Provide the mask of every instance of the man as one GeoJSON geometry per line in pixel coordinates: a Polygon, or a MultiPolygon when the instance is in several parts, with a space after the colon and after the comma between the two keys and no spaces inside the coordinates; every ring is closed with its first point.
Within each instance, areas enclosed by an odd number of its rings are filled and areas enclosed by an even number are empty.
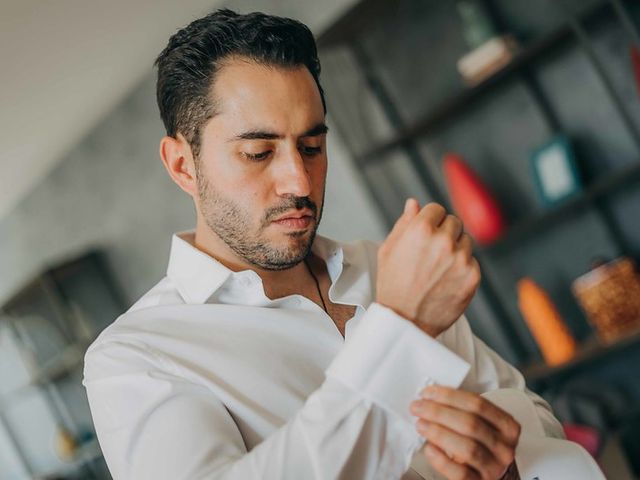
{"type": "Polygon", "coordinates": [[[515,470],[514,456],[520,435],[535,430],[537,434],[562,437],[561,428],[545,401],[525,388],[523,376],[473,335],[463,314],[479,284],[480,272],[461,222],[434,202],[422,207],[412,198],[386,240],[379,246],[367,240],[343,244],[315,234],[322,216],[327,168],[325,106],[314,39],[308,29],[297,21],[256,13],[242,16],[224,9],[197,20],[175,34],[158,58],[157,101],[168,134],[160,141],[160,156],[170,176],[195,201],[196,230],[173,235],[167,276],[98,336],[85,355],[84,381],[96,430],[107,463],[115,479],[283,479],[512,478],[515,470]],[[513,418],[526,408],[534,412],[532,424],[513,418]]]}

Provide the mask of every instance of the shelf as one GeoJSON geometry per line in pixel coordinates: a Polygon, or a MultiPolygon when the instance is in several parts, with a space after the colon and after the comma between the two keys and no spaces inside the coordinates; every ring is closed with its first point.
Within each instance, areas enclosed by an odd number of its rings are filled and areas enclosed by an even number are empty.
{"type": "Polygon", "coordinates": [[[85,464],[103,456],[98,440],[95,438],[80,445],[75,452],[73,458],[57,468],[40,475],[36,476],[36,480],[51,480],[60,478],[74,473],[85,464]]]}
{"type": "Polygon", "coordinates": [[[638,162],[620,169],[619,171],[609,174],[595,181],[574,196],[549,210],[517,222],[510,226],[504,235],[491,245],[477,248],[480,251],[495,255],[506,251],[542,228],[546,228],[550,224],[565,219],[567,215],[612,192],[619,193],[625,187],[640,180],[640,160],[638,162]]]}
{"type": "Polygon", "coordinates": [[[46,383],[60,378],[71,372],[77,365],[83,361],[85,351],[88,345],[80,344],[75,343],[68,346],[65,349],[43,365],[35,373],[31,383],[34,384],[46,383]]]}
{"type": "Polygon", "coordinates": [[[563,364],[556,366],[551,366],[543,364],[536,364],[526,367],[521,370],[527,382],[534,384],[547,383],[545,384],[556,383],[594,364],[621,354],[635,348],[640,348],[640,332],[637,332],[624,337],[614,343],[608,344],[602,344],[594,337],[583,344],[574,358],[563,364]]]}
{"type": "Polygon", "coordinates": [[[5,393],[0,400],[0,408],[1,408],[15,398],[19,398],[21,394],[36,385],[40,385],[55,381],[73,372],[84,359],[84,355],[88,345],[76,343],[68,346],[39,368],[32,372],[32,377],[30,381],[12,391],[5,393]]]}
{"type": "MultiPolygon", "coordinates": [[[[506,66],[474,87],[469,87],[446,99],[426,115],[390,139],[382,142],[362,154],[358,154],[355,159],[356,163],[361,166],[368,166],[385,160],[385,154],[396,148],[405,146],[413,142],[419,137],[428,133],[434,128],[440,128],[448,122],[452,121],[457,115],[468,109],[469,105],[483,97],[488,92],[544,54],[551,48],[569,40],[573,35],[570,25],[566,23],[560,27],[524,48],[517,53],[512,61],[506,66]]],[[[585,10],[578,15],[578,19],[582,22],[589,22],[601,18],[603,14],[610,6],[606,3],[600,3],[585,10]]]]}

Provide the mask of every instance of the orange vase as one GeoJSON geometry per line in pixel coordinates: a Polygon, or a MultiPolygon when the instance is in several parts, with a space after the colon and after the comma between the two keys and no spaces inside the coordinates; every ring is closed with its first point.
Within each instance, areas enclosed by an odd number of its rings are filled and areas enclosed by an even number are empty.
{"type": "Polygon", "coordinates": [[[447,153],[443,161],[444,175],[454,209],[461,219],[467,232],[481,245],[486,245],[492,243],[502,234],[506,227],[506,223],[501,212],[499,205],[489,190],[475,173],[464,161],[459,155],[452,153],[447,153]]]}
{"type": "Polygon", "coordinates": [[[563,363],[572,358],[576,351],[576,343],[565,324],[556,307],[546,292],[530,278],[526,277],[518,281],[517,286],[519,308],[539,348],[546,363],[550,365],[555,365],[563,363]]]}

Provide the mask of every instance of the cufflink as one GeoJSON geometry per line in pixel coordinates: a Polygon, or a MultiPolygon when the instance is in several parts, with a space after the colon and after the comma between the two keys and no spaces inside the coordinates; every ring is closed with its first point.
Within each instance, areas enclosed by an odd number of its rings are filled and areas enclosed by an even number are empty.
{"type": "Polygon", "coordinates": [[[420,399],[422,390],[427,387],[435,384],[436,383],[434,379],[430,377],[427,377],[421,386],[419,386],[414,394],[414,398],[416,399],[420,399]]]}

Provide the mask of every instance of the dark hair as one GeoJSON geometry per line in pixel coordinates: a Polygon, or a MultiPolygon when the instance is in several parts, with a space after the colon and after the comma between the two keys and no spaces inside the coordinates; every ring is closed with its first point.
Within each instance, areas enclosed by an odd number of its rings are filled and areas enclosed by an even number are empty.
{"type": "Polygon", "coordinates": [[[216,114],[210,93],[214,78],[223,60],[233,56],[240,56],[262,64],[284,67],[306,66],[317,84],[325,113],[326,109],[324,94],[319,82],[320,67],[314,38],[308,27],[298,21],[257,12],[244,15],[238,14],[228,9],[221,9],[192,22],[173,35],[154,63],[158,68],[156,92],[160,114],[168,135],[174,137],[181,132],[190,144],[196,159],[199,155],[201,130],[205,123],[216,114]]]}

